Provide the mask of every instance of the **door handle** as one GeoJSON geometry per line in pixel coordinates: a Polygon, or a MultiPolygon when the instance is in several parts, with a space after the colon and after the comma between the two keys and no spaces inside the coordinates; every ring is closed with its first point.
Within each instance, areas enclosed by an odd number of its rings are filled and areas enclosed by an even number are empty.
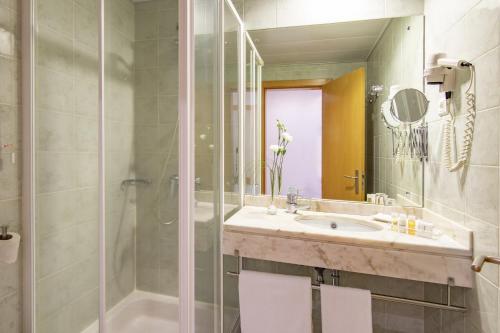
{"type": "Polygon", "coordinates": [[[355,184],[354,183],[355,190],[355,194],[359,194],[359,170],[355,170],[355,174],[354,176],[346,175],[342,176],[345,178],[354,180],[355,184]]]}

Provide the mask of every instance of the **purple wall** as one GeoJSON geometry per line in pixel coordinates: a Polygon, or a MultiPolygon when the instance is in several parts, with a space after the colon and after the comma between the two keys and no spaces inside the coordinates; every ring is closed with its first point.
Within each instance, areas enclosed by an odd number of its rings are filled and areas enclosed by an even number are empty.
{"type": "MultiPolygon", "coordinates": [[[[270,164],[272,160],[272,153],[269,149],[269,145],[277,143],[278,132],[276,126],[276,119],[280,119],[285,125],[288,131],[293,137],[293,141],[289,144],[284,164],[282,194],[285,195],[289,186],[294,186],[298,187],[301,195],[305,197],[322,198],[321,188],[322,170],[322,93],[320,89],[276,89],[266,91],[266,129],[266,163],[270,164]]],[[[269,171],[266,167],[266,194],[270,194],[269,171]]]]}

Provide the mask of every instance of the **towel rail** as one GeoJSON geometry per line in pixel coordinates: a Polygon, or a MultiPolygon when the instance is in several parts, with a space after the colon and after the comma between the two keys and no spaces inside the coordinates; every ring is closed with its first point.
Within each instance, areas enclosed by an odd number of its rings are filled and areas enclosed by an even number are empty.
{"type": "MultiPolygon", "coordinates": [[[[424,301],[407,298],[391,296],[373,293],[371,295],[372,299],[396,303],[408,304],[413,305],[419,306],[450,311],[461,312],[467,312],[467,307],[456,306],[451,304],[451,289],[454,285],[454,280],[449,277],[447,287],[447,304],[424,301]]],[[[243,268],[243,257],[237,255],[238,263],[238,272],[233,272],[229,271],[225,274],[232,277],[239,277],[239,273],[243,268]]],[[[312,284],[312,290],[320,290],[320,284],[312,284]]],[[[339,275],[337,273],[336,277],[337,277],[336,281],[340,281],[339,275]]]]}
{"type": "Polygon", "coordinates": [[[477,256],[473,261],[472,266],[471,264],[471,269],[476,272],[480,272],[485,262],[492,263],[499,265],[500,265],[500,257],[488,256],[477,256]]]}

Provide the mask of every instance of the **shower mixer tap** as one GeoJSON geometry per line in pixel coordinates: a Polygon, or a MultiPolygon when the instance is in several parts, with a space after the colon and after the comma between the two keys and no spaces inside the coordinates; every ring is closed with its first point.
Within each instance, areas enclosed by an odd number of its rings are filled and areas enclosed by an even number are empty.
{"type": "MultiPolygon", "coordinates": [[[[170,190],[169,193],[170,197],[173,197],[178,189],[179,183],[179,176],[177,175],[172,175],[169,179],[170,186],[170,190]]],[[[195,187],[195,191],[200,189],[201,184],[201,179],[200,177],[196,177],[194,181],[195,187]]]]}

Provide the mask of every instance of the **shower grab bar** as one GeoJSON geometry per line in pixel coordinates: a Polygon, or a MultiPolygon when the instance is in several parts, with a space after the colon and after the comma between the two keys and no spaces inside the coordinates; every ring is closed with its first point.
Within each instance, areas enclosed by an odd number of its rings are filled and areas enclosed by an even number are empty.
{"type": "Polygon", "coordinates": [[[488,256],[481,255],[474,258],[473,262],[471,266],[471,269],[476,272],[480,272],[485,262],[492,263],[499,265],[500,265],[500,257],[488,256]]]}
{"type": "MultiPolygon", "coordinates": [[[[449,277],[447,287],[447,304],[426,301],[422,301],[408,298],[391,296],[373,293],[371,295],[372,299],[396,303],[408,304],[413,305],[444,310],[459,312],[467,312],[467,307],[456,306],[451,304],[451,289],[454,285],[454,279],[449,277]]],[[[229,271],[225,274],[232,277],[239,277],[239,273],[243,268],[243,257],[236,255],[238,262],[238,272],[233,272],[229,271]]],[[[320,284],[312,284],[311,286],[313,290],[320,290],[320,284]]],[[[341,280],[338,274],[336,276],[336,280],[339,281],[341,280]]],[[[239,251],[235,251],[237,255],[239,251]]]]}

